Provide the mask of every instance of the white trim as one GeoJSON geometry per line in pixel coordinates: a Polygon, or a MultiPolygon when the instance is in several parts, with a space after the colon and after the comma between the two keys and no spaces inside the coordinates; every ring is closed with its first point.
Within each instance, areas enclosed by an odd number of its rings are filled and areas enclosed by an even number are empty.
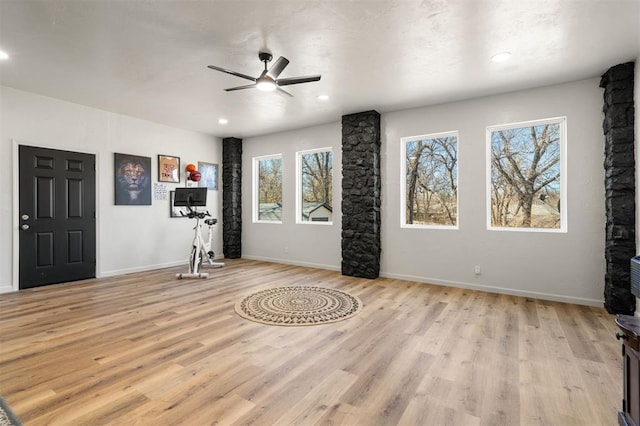
{"type": "MultiPolygon", "coordinates": [[[[419,224],[401,224],[400,228],[405,229],[421,229],[444,230],[459,230],[459,225],[441,225],[419,224]]],[[[406,214],[406,211],[402,211],[402,214],[406,214]]]]}
{"type": "MultiPolygon", "coordinates": [[[[521,297],[526,297],[535,299],[589,306],[602,307],[604,302],[603,300],[593,299],[549,293],[520,290],[516,290],[508,288],[448,280],[442,280],[433,278],[402,274],[388,273],[380,271],[380,277],[395,279],[447,287],[473,290],[496,294],[503,294],[521,297]]],[[[307,267],[336,271],[340,271],[341,267],[337,266],[304,262],[300,262],[287,259],[283,259],[259,256],[243,255],[244,259],[307,267]]]]}
{"type": "Polygon", "coordinates": [[[487,126],[486,131],[485,151],[486,155],[486,207],[485,209],[487,230],[493,231],[558,233],[568,233],[567,209],[568,205],[567,176],[567,145],[568,141],[567,132],[567,120],[566,116],[557,117],[506,124],[487,126]],[[516,227],[496,227],[492,226],[491,211],[492,207],[491,194],[492,190],[491,183],[492,160],[491,141],[491,134],[496,131],[519,128],[539,126],[545,124],[558,124],[560,131],[560,160],[559,164],[560,170],[560,228],[538,228],[532,227],[528,228],[516,227]]]}
{"type": "MultiPolygon", "coordinates": [[[[188,271],[188,264],[183,260],[179,261],[175,261],[158,264],[141,266],[130,268],[120,269],[116,270],[106,271],[101,274],[101,278],[107,277],[118,276],[133,273],[151,271],[156,271],[162,269],[179,266],[184,266],[188,271]]],[[[223,259],[223,255],[215,255],[214,260],[223,259]]],[[[206,262],[202,264],[202,269],[207,270],[207,266],[206,262]]],[[[172,272],[171,276],[176,276],[172,272]]]]}
{"type": "Polygon", "coordinates": [[[341,267],[332,265],[321,264],[306,262],[301,262],[288,259],[283,259],[267,257],[260,256],[244,255],[243,253],[242,258],[245,259],[283,264],[290,265],[307,267],[328,270],[337,271],[341,271],[341,267]]]}
{"type": "MultiPolygon", "coordinates": [[[[302,160],[301,162],[302,155],[324,152],[331,152],[331,174],[332,196],[334,195],[333,187],[335,179],[334,180],[333,147],[324,147],[322,148],[318,148],[300,151],[296,151],[296,183],[295,187],[296,191],[295,198],[296,210],[295,208],[296,219],[295,223],[301,225],[321,225],[325,226],[329,225],[333,225],[333,220],[325,222],[303,221],[302,218],[302,160]]],[[[332,208],[335,204],[332,199],[332,208]]],[[[333,218],[333,211],[332,213],[332,220],[333,218]]]]}
{"type": "Polygon", "coordinates": [[[544,300],[590,306],[602,307],[604,302],[603,300],[585,298],[556,294],[513,289],[501,287],[446,280],[441,280],[432,278],[401,274],[387,273],[381,272],[379,276],[384,277],[441,286],[467,289],[493,293],[511,295],[521,297],[527,297],[540,300],[544,300]]]}
{"type": "Polygon", "coordinates": [[[333,221],[301,221],[296,224],[303,225],[314,225],[325,226],[329,226],[333,225],[333,221]]]}
{"type": "MultiPolygon", "coordinates": [[[[258,156],[252,158],[252,223],[273,224],[282,224],[282,220],[278,221],[260,220],[259,216],[259,162],[263,160],[276,159],[280,159],[281,163],[282,176],[284,177],[284,162],[282,153],[268,155],[258,156]]],[[[284,215],[284,208],[283,213],[284,215]]]]}
{"type": "Polygon", "coordinates": [[[12,163],[13,167],[12,174],[13,195],[12,200],[12,226],[13,230],[12,237],[13,260],[12,271],[12,291],[19,291],[19,206],[19,147],[20,143],[16,140],[12,138],[12,163]]]}
{"type": "Polygon", "coordinates": [[[459,230],[460,223],[459,210],[459,192],[456,198],[456,225],[420,224],[406,224],[406,218],[407,214],[406,209],[406,146],[407,142],[418,140],[434,139],[441,137],[456,137],[456,160],[457,164],[456,171],[456,185],[459,189],[460,151],[459,146],[459,130],[450,131],[411,136],[401,138],[400,169],[400,227],[408,229],[431,229],[454,230],[459,230]]]}
{"type": "Polygon", "coordinates": [[[7,285],[4,285],[0,286],[0,294],[6,293],[10,293],[16,291],[11,284],[7,285]]]}
{"type": "MultiPolygon", "coordinates": [[[[12,245],[13,264],[12,267],[12,291],[19,291],[19,218],[20,214],[19,209],[19,145],[62,151],[66,151],[94,155],[95,159],[95,208],[96,258],[96,278],[101,277],[100,270],[100,228],[99,224],[100,220],[100,194],[99,175],[100,171],[99,167],[100,161],[99,152],[90,150],[79,150],[74,147],[63,147],[56,145],[50,145],[39,143],[32,143],[15,139],[11,139],[12,145],[12,166],[13,164],[12,177],[13,194],[12,201],[13,222],[12,245]]],[[[7,286],[2,286],[0,292],[7,286]]]]}

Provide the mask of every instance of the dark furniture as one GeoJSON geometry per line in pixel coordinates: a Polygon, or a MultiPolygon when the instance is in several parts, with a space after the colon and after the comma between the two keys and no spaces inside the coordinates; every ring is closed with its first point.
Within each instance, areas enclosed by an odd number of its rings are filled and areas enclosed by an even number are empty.
{"type": "Polygon", "coordinates": [[[615,322],[623,333],[616,333],[616,338],[622,341],[622,349],[624,372],[624,392],[622,406],[622,411],[618,413],[618,421],[621,426],[640,426],[640,318],[632,316],[622,315],[617,315],[615,322]]]}

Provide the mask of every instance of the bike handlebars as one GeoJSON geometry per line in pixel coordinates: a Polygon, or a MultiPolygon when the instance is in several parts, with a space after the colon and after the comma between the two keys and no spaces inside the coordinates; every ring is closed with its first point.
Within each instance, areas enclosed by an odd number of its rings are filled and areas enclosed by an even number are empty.
{"type": "Polygon", "coordinates": [[[190,210],[186,215],[183,211],[180,211],[181,215],[192,219],[194,218],[203,219],[208,216],[212,216],[211,215],[208,211],[202,212],[198,212],[194,210],[190,210]]]}

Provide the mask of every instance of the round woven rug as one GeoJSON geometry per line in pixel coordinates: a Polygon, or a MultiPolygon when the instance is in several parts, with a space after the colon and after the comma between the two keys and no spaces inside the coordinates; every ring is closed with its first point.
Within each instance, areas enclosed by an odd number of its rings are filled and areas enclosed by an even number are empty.
{"type": "Polygon", "coordinates": [[[293,286],[291,287],[281,287],[260,291],[244,298],[235,304],[235,310],[240,316],[249,320],[269,325],[298,326],[324,324],[344,320],[355,316],[362,308],[362,302],[356,297],[345,292],[333,289],[316,287],[293,286]]]}

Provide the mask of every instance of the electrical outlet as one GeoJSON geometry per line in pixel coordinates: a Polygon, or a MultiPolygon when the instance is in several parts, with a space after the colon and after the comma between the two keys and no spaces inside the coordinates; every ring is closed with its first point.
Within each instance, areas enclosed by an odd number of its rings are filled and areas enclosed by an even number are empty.
{"type": "Polygon", "coordinates": [[[475,275],[480,275],[481,273],[481,269],[479,265],[475,265],[474,267],[474,271],[475,275]]]}
{"type": "Polygon", "coordinates": [[[284,253],[287,254],[289,253],[289,249],[288,246],[284,246],[284,253]]]}

